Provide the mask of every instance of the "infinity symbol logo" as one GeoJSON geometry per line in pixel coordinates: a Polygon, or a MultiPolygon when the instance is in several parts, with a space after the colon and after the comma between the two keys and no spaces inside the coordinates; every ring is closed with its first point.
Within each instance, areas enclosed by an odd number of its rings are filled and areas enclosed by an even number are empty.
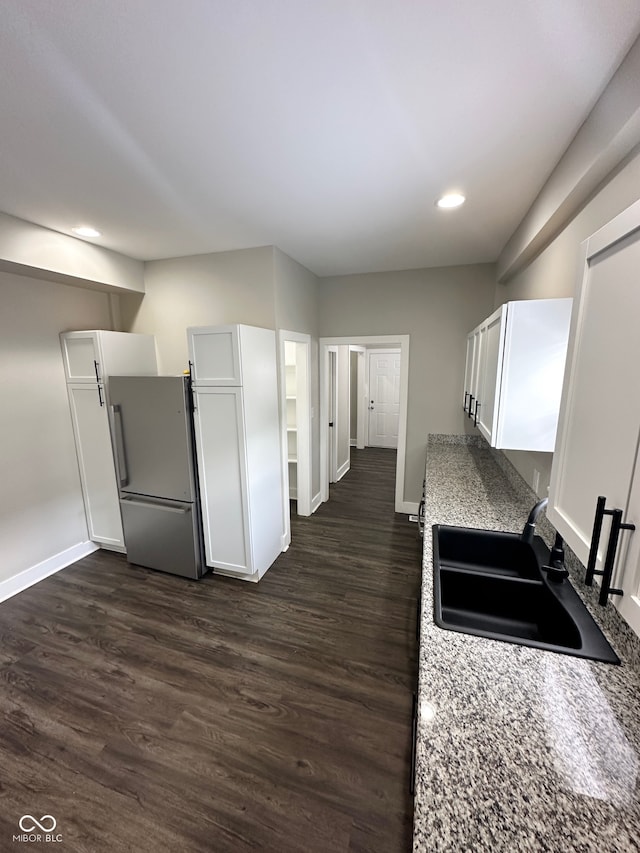
{"type": "Polygon", "coordinates": [[[40,829],[43,833],[50,833],[55,830],[57,823],[56,819],[51,815],[45,815],[41,817],[39,821],[31,815],[28,814],[21,817],[19,824],[20,828],[25,832],[29,833],[33,832],[36,828],[40,829]],[[33,824],[28,824],[30,820],[33,824]]]}

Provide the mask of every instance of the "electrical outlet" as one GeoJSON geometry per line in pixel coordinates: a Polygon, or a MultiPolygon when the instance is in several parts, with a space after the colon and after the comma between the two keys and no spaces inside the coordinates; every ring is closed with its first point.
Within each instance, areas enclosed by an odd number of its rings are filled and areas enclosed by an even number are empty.
{"type": "Polygon", "coordinates": [[[540,480],[540,472],[536,469],[534,469],[533,474],[532,483],[532,487],[534,492],[538,493],[540,480]]]}

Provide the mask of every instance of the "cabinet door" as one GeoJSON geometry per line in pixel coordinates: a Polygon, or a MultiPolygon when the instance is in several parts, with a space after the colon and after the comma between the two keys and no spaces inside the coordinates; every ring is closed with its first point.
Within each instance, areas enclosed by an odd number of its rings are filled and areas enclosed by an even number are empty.
{"type": "MultiPolygon", "coordinates": [[[[608,507],[627,509],[631,479],[635,463],[640,421],[640,396],[637,390],[637,373],[640,362],[640,339],[637,328],[640,311],[640,288],[637,281],[640,264],[640,230],[629,230],[635,220],[635,229],[640,228],[640,206],[638,202],[634,218],[626,212],[587,241],[584,250],[586,259],[570,342],[557,445],[553,461],[548,516],[583,563],[587,562],[597,496],[606,495],[608,507]]],[[[607,538],[604,526],[598,563],[600,569],[607,538]]]]}
{"type": "Polygon", "coordinates": [[[95,384],[81,383],[68,384],[68,388],[80,475],[90,539],[120,550],[124,545],[115,470],[107,411],[102,388],[95,384]]]}
{"type": "Polygon", "coordinates": [[[235,574],[253,574],[250,535],[242,390],[238,388],[203,387],[194,392],[196,442],[201,495],[206,561],[209,567],[227,570],[235,574]]]}
{"type": "Polygon", "coordinates": [[[475,330],[467,336],[467,343],[465,365],[464,385],[463,392],[463,410],[468,413],[470,405],[470,397],[472,393],[474,371],[475,339],[475,330]]]}
{"type": "Polygon", "coordinates": [[[238,386],[242,384],[242,374],[240,357],[239,326],[219,326],[217,327],[192,327],[187,330],[192,376],[194,386],[238,386]]]}
{"type": "Polygon", "coordinates": [[[70,332],[61,334],[61,344],[66,378],[68,382],[94,382],[103,380],[101,360],[102,360],[97,332],[92,331],[84,332],[70,332]]]}
{"type": "Polygon", "coordinates": [[[502,361],[504,342],[504,331],[507,315],[507,306],[503,304],[486,322],[481,328],[480,347],[480,389],[478,395],[478,407],[477,424],[482,434],[491,445],[494,440],[497,420],[502,368],[502,361]]]}

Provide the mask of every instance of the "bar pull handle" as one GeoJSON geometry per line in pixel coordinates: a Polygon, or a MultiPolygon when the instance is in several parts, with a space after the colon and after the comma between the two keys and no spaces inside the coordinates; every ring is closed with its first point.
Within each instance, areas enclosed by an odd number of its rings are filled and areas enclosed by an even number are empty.
{"type": "Polygon", "coordinates": [[[99,399],[99,403],[102,408],[104,405],[104,400],[102,394],[102,389],[100,384],[98,384],[97,388],[99,399]]]}
{"type": "Polygon", "coordinates": [[[191,382],[195,379],[195,368],[194,364],[190,359],[188,362],[191,382]]]}
{"type": "Polygon", "coordinates": [[[593,583],[594,574],[601,574],[601,572],[596,572],[596,566],[598,549],[604,515],[612,512],[605,509],[606,501],[606,496],[598,496],[597,501],[591,543],[585,578],[585,584],[591,586],[593,583]]]}
{"type": "Polygon", "coordinates": [[[623,590],[611,586],[612,577],[614,568],[619,536],[621,530],[635,530],[635,525],[622,522],[623,511],[619,509],[610,510],[612,517],[611,528],[605,561],[602,573],[602,583],[599,596],[599,604],[603,606],[607,604],[609,595],[613,594],[623,596],[623,590]]]}
{"type": "Polygon", "coordinates": [[[126,460],[122,422],[121,409],[120,405],[112,405],[110,408],[112,416],[115,454],[116,470],[119,486],[124,489],[129,483],[128,472],[126,460]]]}
{"type": "Polygon", "coordinates": [[[472,417],[472,413],[471,411],[473,403],[474,398],[473,394],[469,394],[469,402],[468,417],[470,418],[472,417]]]}
{"type": "Polygon", "coordinates": [[[464,396],[463,411],[467,412],[467,399],[469,396],[469,392],[467,391],[466,390],[464,396]]]}
{"type": "Polygon", "coordinates": [[[474,414],[474,419],[473,424],[475,428],[478,424],[478,410],[481,406],[480,402],[476,399],[476,402],[474,414]]]}
{"type": "Polygon", "coordinates": [[[99,363],[98,361],[94,359],[94,368],[97,382],[101,382],[101,380],[99,372],[99,363]]]}
{"type": "Polygon", "coordinates": [[[606,509],[606,496],[599,496],[597,500],[592,537],[584,584],[591,586],[595,575],[602,576],[602,581],[599,596],[599,602],[602,606],[607,605],[609,594],[623,595],[623,590],[611,587],[611,584],[620,532],[622,530],[635,530],[635,524],[622,522],[623,510],[618,508],[612,509],[606,509]],[[596,570],[598,548],[601,535],[603,519],[606,514],[612,517],[607,549],[602,570],[596,570]]]}

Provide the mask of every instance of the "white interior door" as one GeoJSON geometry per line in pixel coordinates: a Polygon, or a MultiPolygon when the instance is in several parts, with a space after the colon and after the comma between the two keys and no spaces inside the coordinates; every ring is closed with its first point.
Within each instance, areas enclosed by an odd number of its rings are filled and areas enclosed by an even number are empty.
{"type": "Polygon", "coordinates": [[[400,407],[400,350],[369,350],[369,429],[368,446],[397,448],[400,407]]]}

